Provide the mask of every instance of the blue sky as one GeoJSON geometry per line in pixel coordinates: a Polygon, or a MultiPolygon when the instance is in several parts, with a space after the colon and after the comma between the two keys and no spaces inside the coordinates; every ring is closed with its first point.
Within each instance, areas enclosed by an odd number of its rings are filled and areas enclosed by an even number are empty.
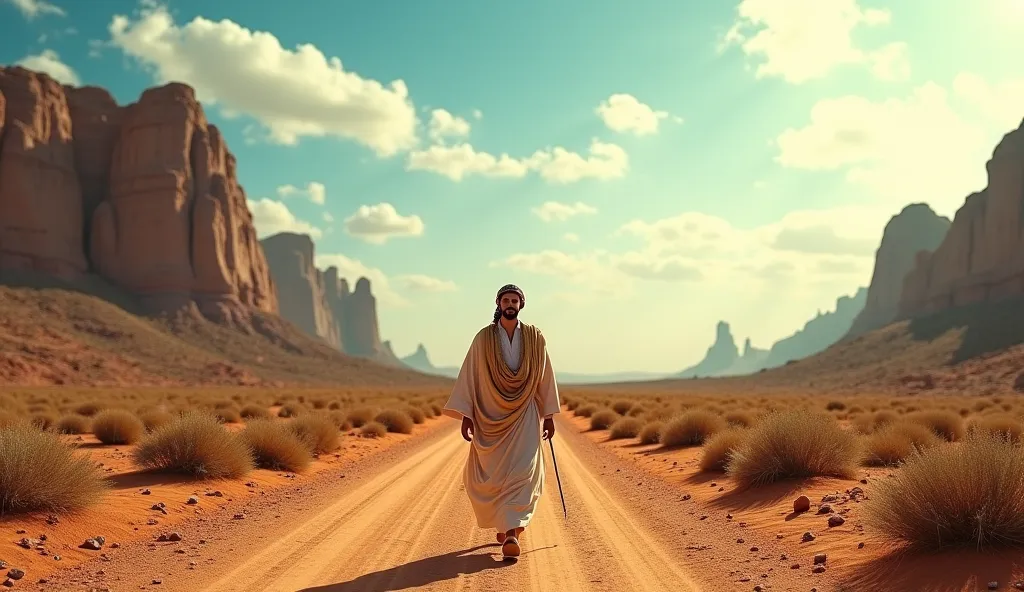
{"type": "Polygon", "coordinates": [[[1024,117],[1024,75],[1014,63],[1024,50],[1024,0],[920,2],[907,0],[726,0],[714,2],[531,0],[499,5],[468,0],[289,3],[105,0],[0,0],[0,63],[23,63],[69,82],[107,87],[122,104],[134,101],[145,87],[175,79],[193,85],[236,156],[261,236],[286,228],[313,233],[320,265],[339,264],[344,275],[370,277],[377,295],[382,334],[402,356],[424,342],[435,364],[460,364],[473,332],[489,320],[497,287],[517,282],[528,295],[523,319],[544,329],[556,368],[573,372],[674,371],[700,359],[719,319],[729,321],[738,340],[766,347],[869,281],[876,247],[887,219],[909,202],[924,201],[951,217],[968,193],[985,185],[984,164],[998,140],[1024,117]]]}

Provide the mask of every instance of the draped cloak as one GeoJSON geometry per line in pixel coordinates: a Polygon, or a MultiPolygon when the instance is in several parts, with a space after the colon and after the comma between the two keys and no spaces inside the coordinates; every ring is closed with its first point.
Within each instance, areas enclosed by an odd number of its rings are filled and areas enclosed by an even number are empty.
{"type": "Polygon", "coordinates": [[[444,408],[444,415],[458,419],[469,417],[473,422],[473,438],[463,476],[464,485],[480,528],[492,528],[500,532],[528,526],[544,488],[545,475],[541,442],[541,418],[560,412],[560,403],[554,373],[544,337],[536,327],[521,322],[517,325],[512,342],[499,323],[490,324],[479,331],[474,338],[449,399],[444,408]],[[516,360],[515,351],[521,344],[521,358],[516,360]]]}

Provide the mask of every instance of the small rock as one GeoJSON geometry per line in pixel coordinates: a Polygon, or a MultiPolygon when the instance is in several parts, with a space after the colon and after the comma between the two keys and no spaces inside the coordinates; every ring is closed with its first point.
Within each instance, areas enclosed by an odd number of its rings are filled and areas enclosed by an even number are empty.
{"type": "Polygon", "coordinates": [[[223,493],[218,490],[217,490],[210,492],[206,493],[207,496],[219,497],[223,497],[223,493]]]}
{"type": "Polygon", "coordinates": [[[3,584],[5,587],[9,587],[9,588],[14,586],[14,580],[8,578],[4,580],[3,584]]]}
{"type": "Polygon", "coordinates": [[[817,513],[820,515],[825,514],[831,513],[833,511],[831,506],[828,504],[822,504],[819,508],[817,513]]]}
{"type": "Polygon", "coordinates": [[[868,482],[869,481],[865,478],[863,479],[861,479],[860,482],[862,484],[867,484],[868,482]]]}
{"type": "Polygon", "coordinates": [[[22,579],[26,575],[24,571],[17,568],[13,568],[7,572],[7,577],[13,580],[18,580],[22,579]]]}
{"type": "Polygon", "coordinates": [[[802,536],[802,541],[804,542],[808,542],[812,541],[816,539],[816,535],[809,531],[806,531],[802,536]]]}
{"type": "Polygon", "coordinates": [[[794,513],[800,513],[808,511],[810,508],[810,501],[808,497],[804,495],[800,495],[793,503],[794,513]]]}
{"type": "Polygon", "coordinates": [[[684,494],[681,499],[681,501],[687,501],[691,499],[691,495],[689,494],[684,494]]]}
{"type": "Polygon", "coordinates": [[[235,515],[234,513],[233,519],[238,520],[244,519],[245,518],[244,514],[240,513],[236,513],[235,515]]]}
{"type": "Polygon", "coordinates": [[[753,589],[754,592],[764,592],[765,590],[765,588],[763,586],[759,585],[755,585],[753,589]]]}
{"type": "Polygon", "coordinates": [[[815,565],[824,564],[827,562],[827,555],[824,553],[819,553],[814,555],[813,562],[815,565]]]}
{"type": "Polygon", "coordinates": [[[858,542],[858,549],[863,549],[865,545],[865,543],[864,542],[860,542],[859,544],[858,542]]]}
{"type": "Polygon", "coordinates": [[[147,488],[140,491],[141,495],[151,495],[151,490],[147,488]]]}
{"type": "Polygon", "coordinates": [[[183,537],[180,533],[176,532],[172,532],[167,535],[167,540],[172,542],[176,542],[181,541],[183,537]]]}
{"type": "Polygon", "coordinates": [[[737,544],[742,544],[746,541],[744,539],[740,538],[736,540],[737,544]]]}
{"type": "Polygon", "coordinates": [[[151,584],[158,585],[162,584],[162,580],[158,579],[153,579],[151,584]]]}
{"type": "Polygon", "coordinates": [[[97,551],[103,547],[100,542],[94,538],[90,538],[83,542],[79,547],[85,549],[97,551]]]}
{"type": "Polygon", "coordinates": [[[801,567],[799,563],[795,563],[791,565],[791,569],[798,569],[801,567]]]}
{"type": "Polygon", "coordinates": [[[189,505],[195,505],[199,503],[199,499],[197,496],[193,495],[188,498],[186,503],[189,505]]]}
{"type": "Polygon", "coordinates": [[[828,527],[837,527],[842,525],[845,523],[845,519],[840,515],[831,515],[828,520],[828,527]]]}
{"type": "Polygon", "coordinates": [[[752,546],[750,549],[750,552],[758,552],[759,550],[760,549],[756,546],[752,546]]]}
{"type": "Polygon", "coordinates": [[[17,531],[16,529],[16,534],[26,534],[27,531],[24,529],[18,529],[17,531]]]}
{"type": "Polygon", "coordinates": [[[816,574],[821,573],[823,573],[826,569],[824,565],[817,565],[819,566],[815,566],[812,570],[812,572],[816,574]]]}

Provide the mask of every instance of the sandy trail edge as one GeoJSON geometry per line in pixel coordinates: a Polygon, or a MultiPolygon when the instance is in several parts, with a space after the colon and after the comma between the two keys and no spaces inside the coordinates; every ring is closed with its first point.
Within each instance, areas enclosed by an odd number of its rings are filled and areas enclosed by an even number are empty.
{"type": "Polygon", "coordinates": [[[478,529],[462,486],[462,471],[469,445],[459,438],[455,423],[423,437],[421,444],[379,464],[364,475],[319,493],[265,501],[268,512],[240,522],[249,523],[224,534],[219,540],[201,546],[188,539],[180,544],[138,549],[102,566],[103,578],[81,577],[78,587],[60,587],[69,590],[89,589],[99,578],[114,591],[133,589],[208,592],[371,592],[389,590],[453,590],[472,592],[497,590],[622,591],[651,592],[669,590],[684,592],[699,590],[680,563],[679,554],[668,552],[651,533],[645,531],[562,437],[554,441],[570,516],[565,522],[545,442],[548,482],[535,519],[523,537],[523,556],[518,563],[503,562],[492,532],[478,529]],[[183,566],[191,560],[198,564],[193,570],[183,566]],[[161,585],[150,583],[159,576],[161,585]]]}

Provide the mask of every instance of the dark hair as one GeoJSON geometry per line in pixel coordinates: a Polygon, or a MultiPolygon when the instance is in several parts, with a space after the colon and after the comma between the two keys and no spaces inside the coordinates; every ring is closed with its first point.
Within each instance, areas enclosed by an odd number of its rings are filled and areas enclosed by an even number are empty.
{"type": "Polygon", "coordinates": [[[502,315],[502,310],[501,312],[500,306],[496,306],[496,309],[493,316],[492,324],[497,324],[502,315]]]}

